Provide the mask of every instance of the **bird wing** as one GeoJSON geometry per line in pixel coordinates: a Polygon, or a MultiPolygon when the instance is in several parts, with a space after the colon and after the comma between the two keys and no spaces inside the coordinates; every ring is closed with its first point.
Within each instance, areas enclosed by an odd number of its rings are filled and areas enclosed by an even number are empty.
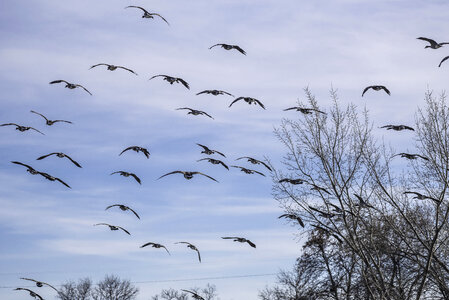
{"type": "Polygon", "coordinates": [[[404,125],[404,129],[409,129],[407,130],[415,131],[414,128],[407,126],[404,125]]]}
{"type": "Polygon", "coordinates": [[[384,86],[381,86],[382,89],[389,95],[391,95],[390,91],[384,86]]]}
{"type": "Polygon", "coordinates": [[[245,97],[239,97],[237,98],[231,102],[232,103],[228,106],[230,107],[236,102],[244,98],[245,97]]]}
{"type": "Polygon", "coordinates": [[[220,164],[224,166],[228,171],[229,169],[229,168],[224,162],[220,161],[219,162],[220,164]]]}
{"type": "Polygon", "coordinates": [[[165,174],[158,178],[158,179],[162,179],[161,178],[172,174],[179,173],[184,174],[184,172],[182,171],[172,171],[174,172],[170,172],[166,174],[165,174]]]}
{"type": "Polygon", "coordinates": [[[203,111],[200,111],[201,113],[213,119],[215,119],[207,113],[203,111]]]}
{"type": "Polygon", "coordinates": [[[117,66],[117,68],[120,68],[128,71],[136,75],[139,75],[137,73],[130,69],[122,66],[117,66]]]}
{"type": "Polygon", "coordinates": [[[236,45],[234,45],[233,48],[237,50],[241,53],[245,55],[246,55],[246,52],[240,47],[236,45]]]}
{"type": "Polygon", "coordinates": [[[144,12],[148,13],[148,11],[143,8],[139,6],[127,6],[126,8],[125,6],[125,10],[127,8],[136,8],[140,9],[144,12]]]}
{"type": "Polygon", "coordinates": [[[184,108],[178,108],[175,110],[187,110],[185,109],[192,111],[193,111],[193,109],[186,107],[182,107],[184,108]]]}
{"type": "Polygon", "coordinates": [[[37,160],[41,160],[47,157],[52,155],[57,154],[56,151],[55,153],[51,153],[46,155],[44,155],[36,159],[37,160]]]}
{"type": "Polygon", "coordinates": [[[209,178],[210,179],[214,181],[219,182],[217,180],[210,176],[200,172],[193,172],[193,174],[199,174],[209,178]]]}
{"type": "Polygon", "coordinates": [[[150,245],[154,245],[156,244],[152,242],[148,242],[148,243],[143,244],[145,245],[140,246],[140,248],[143,248],[150,245]]]}
{"type": "Polygon", "coordinates": [[[415,155],[423,159],[428,161],[430,159],[426,157],[418,154],[415,155]]]}
{"type": "Polygon", "coordinates": [[[63,122],[71,124],[73,124],[73,122],[64,120],[53,120],[54,123],[59,122],[63,122]]]}
{"type": "Polygon", "coordinates": [[[246,159],[250,159],[250,157],[240,157],[235,160],[246,159]]]}
{"type": "Polygon", "coordinates": [[[190,89],[189,85],[186,81],[181,78],[177,78],[177,81],[181,82],[187,89],[190,89]]]}
{"type": "Polygon", "coordinates": [[[159,17],[170,26],[169,22],[163,17],[161,15],[156,13],[152,13],[151,15],[155,15],[159,17]]]}
{"type": "Polygon", "coordinates": [[[151,80],[157,77],[170,77],[166,75],[159,74],[159,75],[152,76],[149,80],[151,80]]]}
{"type": "Polygon", "coordinates": [[[208,158],[204,158],[197,160],[197,162],[205,160],[211,160],[208,158]]]}
{"type": "Polygon", "coordinates": [[[283,110],[283,111],[296,110],[300,107],[291,107],[289,108],[283,110]]]}
{"type": "Polygon", "coordinates": [[[364,202],[363,198],[360,196],[354,193],[353,195],[361,202],[364,202]]]}
{"type": "Polygon", "coordinates": [[[258,162],[264,166],[270,171],[272,171],[272,170],[265,162],[261,161],[258,160],[258,162]]]}
{"type": "Polygon", "coordinates": [[[123,171],[116,171],[112,173],[109,175],[118,174],[116,173],[121,173],[123,171]]]}
{"type": "Polygon", "coordinates": [[[66,186],[66,187],[71,188],[69,185],[59,178],[55,177],[55,180],[59,181],[61,183],[66,186]]]}
{"type": "Polygon", "coordinates": [[[141,179],[136,175],[134,173],[130,173],[131,176],[140,184],[141,184],[141,179]]]}
{"type": "Polygon", "coordinates": [[[55,80],[53,81],[52,81],[48,84],[54,84],[63,82],[67,84],[68,84],[70,83],[65,80],[55,80]]]}
{"type": "Polygon", "coordinates": [[[140,216],[132,209],[128,207],[129,210],[134,213],[135,216],[139,219],[140,219],[140,216]]]}
{"type": "Polygon", "coordinates": [[[227,157],[222,153],[218,151],[214,150],[212,151],[224,157],[227,157]]]}
{"type": "Polygon", "coordinates": [[[255,170],[250,170],[252,171],[265,177],[267,177],[262,173],[260,172],[255,170]]]}
{"type": "Polygon", "coordinates": [[[265,108],[265,107],[262,103],[262,102],[256,99],[254,99],[259,106],[261,106],[264,110],[265,108]]]}
{"type": "Polygon", "coordinates": [[[165,249],[168,254],[171,255],[168,249],[163,245],[160,246],[165,249]]]}
{"type": "Polygon", "coordinates": [[[65,155],[65,157],[69,159],[73,164],[80,168],[82,168],[82,166],[77,162],[70,157],[71,156],[65,155]]]}
{"type": "Polygon", "coordinates": [[[196,95],[205,94],[203,93],[208,93],[209,91],[210,90],[205,90],[196,94],[196,95]]]}
{"type": "Polygon", "coordinates": [[[223,93],[230,96],[234,97],[234,95],[232,95],[232,94],[225,91],[220,91],[223,93]]]}
{"type": "Polygon", "coordinates": [[[115,204],[113,205],[107,206],[105,210],[107,210],[111,208],[116,206],[120,206],[120,204],[115,204]]]}
{"type": "Polygon", "coordinates": [[[437,45],[437,42],[431,39],[423,37],[419,37],[416,39],[418,39],[429,42],[432,46],[437,45]]]}
{"type": "Polygon", "coordinates": [[[439,67],[441,67],[441,64],[448,59],[449,59],[449,56],[445,56],[447,57],[444,57],[438,66],[439,67]]]}
{"type": "Polygon", "coordinates": [[[250,240],[246,240],[246,241],[251,247],[256,248],[256,245],[252,242],[250,240]]]}
{"type": "Polygon", "coordinates": [[[94,226],[103,225],[108,226],[112,226],[110,224],[104,223],[99,223],[92,225],[94,226]]]}
{"type": "Polygon", "coordinates": [[[0,126],[8,126],[13,125],[18,127],[21,126],[15,123],[4,123],[6,124],[1,124],[0,126]]]}
{"type": "Polygon", "coordinates": [[[125,152],[126,151],[130,150],[136,146],[131,146],[129,147],[128,147],[122,151],[119,155],[119,156],[125,152]]]}
{"type": "Polygon", "coordinates": [[[196,143],[197,145],[201,147],[206,151],[210,151],[210,149],[208,147],[198,143],[196,143]]]}
{"type": "Polygon", "coordinates": [[[224,44],[216,44],[208,48],[211,49],[212,49],[212,48],[217,46],[221,46],[224,44]]]}
{"type": "Polygon", "coordinates": [[[32,127],[28,128],[31,129],[43,135],[45,135],[45,134],[38,130],[32,127]]]}
{"type": "Polygon", "coordinates": [[[48,121],[48,120],[44,115],[33,110],[30,111],[30,112],[41,116],[42,117],[47,121],[48,121]]]}
{"type": "Polygon", "coordinates": [[[59,292],[60,291],[53,286],[47,283],[43,282],[40,282],[45,285],[46,285],[51,288],[54,289],[58,294],[59,292]]]}
{"type": "Polygon", "coordinates": [[[16,161],[11,161],[12,163],[24,166],[30,169],[34,169],[33,170],[35,169],[30,166],[26,164],[16,161]]]}
{"type": "Polygon", "coordinates": [[[240,237],[222,237],[222,239],[237,239],[240,237]]]}
{"type": "Polygon", "coordinates": [[[313,109],[310,109],[318,113],[327,114],[325,112],[315,109],[311,108],[313,109]]]}
{"type": "Polygon", "coordinates": [[[309,206],[310,209],[321,214],[326,214],[326,213],[320,210],[313,207],[309,206]]]}
{"type": "Polygon", "coordinates": [[[82,85],[76,84],[77,87],[80,87],[84,89],[85,91],[91,95],[92,95],[92,93],[84,87],[82,85]]]}
{"type": "Polygon", "coordinates": [[[231,167],[243,169],[244,168],[239,166],[233,165],[231,165],[231,167]]]}
{"type": "Polygon", "coordinates": [[[198,249],[194,250],[197,252],[199,261],[201,264],[201,257],[200,253],[198,249]]]}
{"type": "Polygon", "coordinates": [[[122,230],[129,235],[132,235],[128,232],[130,231],[128,231],[122,227],[118,226],[116,227],[122,230]]]}
{"type": "Polygon", "coordinates": [[[103,63],[98,63],[100,64],[93,65],[88,69],[91,69],[101,65],[110,66],[110,65],[103,63]]]}
{"type": "Polygon", "coordinates": [[[143,152],[147,159],[149,159],[150,155],[149,151],[145,148],[142,148],[142,152],[143,152]]]}
{"type": "Polygon", "coordinates": [[[362,93],[362,98],[366,92],[367,91],[374,86],[369,86],[365,88],[362,93]]]}
{"type": "Polygon", "coordinates": [[[394,125],[385,125],[381,127],[378,128],[390,128],[394,125]]]}

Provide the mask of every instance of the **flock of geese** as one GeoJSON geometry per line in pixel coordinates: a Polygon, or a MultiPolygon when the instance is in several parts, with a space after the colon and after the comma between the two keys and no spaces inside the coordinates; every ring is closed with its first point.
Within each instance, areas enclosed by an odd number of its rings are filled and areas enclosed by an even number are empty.
{"type": "MultiPolygon", "coordinates": [[[[236,97],[230,93],[222,90],[211,89],[201,91],[195,95],[201,95],[205,94],[215,96],[225,95],[234,98],[229,107],[242,100],[248,104],[258,106],[265,110],[265,105],[258,99],[244,96],[236,97]]],[[[196,161],[199,162],[205,161],[214,165],[220,165],[227,170],[231,168],[236,168],[246,174],[266,175],[260,171],[237,165],[229,165],[217,158],[205,157],[196,161]]],[[[25,167],[27,172],[33,175],[39,175],[50,181],[58,182],[68,188],[72,187],[61,179],[36,169],[28,164],[17,161],[12,161],[13,164],[25,167]]],[[[281,178],[278,183],[296,185],[309,184],[311,189],[330,194],[327,190],[300,178],[281,178]]],[[[162,175],[158,180],[170,175],[181,174],[186,180],[190,180],[196,175],[200,175],[218,183],[216,179],[202,172],[176,170],[162,175]]],[[[152,76],[149,80],[160,78],[172,85],[180,84],[190,91],[190,84],[182,78],[161,74],[152,76]]],[[[68,159],[75,167],[82,168],[81,164],[65,153],[59,152],[54,152],[40,156],[36,160],[40,161],[52,156],[68,159]]],[[[64,83],[66,88],[73,90],[79,88],[91,95],[93,95],[87,88],[80,84],[72,83],[62,79],[50,81],[50,85],[64,83]]],[[[153,13],[140,6],[127,6],[126,9],[131,8],[137,9],[143,12],[142,18],[151,19],[157,17],[169,25],[168,21],[158,13],[153,13]]],[[[109,72],[121,69],[138,76],[135,71],[127,67],[103,63],[98,63],[89,68],[93,69],[104,65],[109,72]]],[[[119,156],[129,151],[143,154],[146,159],[150,159],[150,152],[142,146],[129,146],[120,152],[119,156]]],[[[294,110],[305,115],[326,113],[317,109],[297,106],[284,109],[284,111],[294,110]]],[[[249,156],[242,156],[235,160],[245,160],[253,166],[258,165],[271,172],[271,167],[262,161],[249,156]]],[[[140,220],[139,214],[129,206],[122,204],[113,204],[106,207],[105,210],[114,209],[132,213],[136,218],[140,220]]],[[[217,47],[227,50],[235,50],[244,55],[248,54],[240,46],[221,43],[213,44],[209,49],[217,47]]],[[[252,248],[256,248],[256,244],[249,239],[237,236],[226,236],[221,239],[247,244],[252,248]]],[[[0,127],[13,126],[20,132],[32,130],[43,135],[45,134],[34,127],[21,125],[14,123],[4,123],[0,127]]],[[[31,109],[31,113],[39,116],[45,120],[45,125],[52,126],[58,123],[74,124],[70,121],[62,120],[50,120],[44,115],[31,109]]],[[[221,151],[209,149],[209,147],[198,143],[197,145],[202,149],[201,153],[209,156],[216,155],[227,158],[221,151]]],[[[324,218],[332,218],[342,210],[335,205],[335,213],[325,212],[314,207],[309,208],[324,218]]],[[[127,171],[120,170],[110,173],[134,179],[138,184],[142,184],[142,180],[135,174],[127,171]]],[[[187,107],[183,107],[176,110],[188,110],[187,114],[196,116],[201,115],[214,119],[209,113],[187,107]]],[[[112,231],[122,231],[130,236],[132,234],[123,227],[102,222],[93,226],[106,226],[112,231]]],[[[431,39],[420,37],[417,38],[430,44],[424,48],[438,49],[449,43],[438,43],[431,39]]],[[[390,91],[383,85],[371,85],[363,89],[362,98],[368,90],[379,91],[383,90],[386,94],[391,95],[390,91]]],[[[412,127],[404,125],[386,125],[379,128],[397,131],[408,130],[415,131],[412,127]]],[[[154,242],[145,242],[140,248],[150,247],[157,249],[163,249],[171,256],[170,252],[165,245],[154,242]]],[[[196,245],[186,241],[182,241],[174,243],[184,245],[197,253],[198,260],[201,264],[201,254],[196,245]]],[[[400,153],[395,155],[403,158],[428,160],[428,158],[418,154],[400,153]]],[[[278,217],[297,221],[300,226],[305,227],[303,220],[295,214],[284,214],[278,217]]],[[[47,283],[29,278],[21,278],[21,279],[34,282],[37,287],[47,286],[59,293],[58,289],[47,283]]],[[[44,299],[35,292],[27,288],[18,287],[14,290],[28,292],[31,297],[42,300],[44,299]]],[[[408,191],[403,194],[413,194],[415,199],[429,199],[437,201],[433,198],[413,191],[408,191]]],[[[360,195],[355,194],[361,207],[373,208],[360,195]]],[[[195,292],[188,290],[181,290],[192,295],[193,299],[205,299],[195,292]]],[[[440,62],[439,67],[449,57],[447,56],[440,62]]],[[[311,224],[312,226],[326,230],[316,225],[311,224]]]]}

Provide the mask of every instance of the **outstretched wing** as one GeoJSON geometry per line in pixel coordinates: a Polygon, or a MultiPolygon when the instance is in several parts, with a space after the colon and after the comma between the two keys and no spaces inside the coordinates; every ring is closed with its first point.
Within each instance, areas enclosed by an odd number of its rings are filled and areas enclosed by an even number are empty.
{"type": "Polygon", "coordinates": [[[32,110],[30,112],[38,115],[42,117],[47,121],[49,120],[42,114],[32,110]]]}
{"type": "Polygon", "coordinates": [[[90,69],[94,68],[101,65],[109,66],[109,65],[104,63],[100,63],[95,65],[94,65],[89,68],[90,69]]]}
{"type": "Polygon", "coordinates": [[[137,73],[130,69],[122,66],[117,66],[117,68],[120,68],[128,71],[136,75],[139,75],[137,73]]]}
{"type": "Polygon", "coordinates": [[[222,153],[218,151],[214,150],[212,151],[224,157],[227,157],[222,153]]]}
{"type": "Polygon", "coordinates": [[[201,147],[206,151],[210,151],[210,149],[208,147],[198,143],[196,143],[197,145],[201,147]]]}
{"type": "Polygon", "coordinates": [[[258,160],[257,159],[258,163],[259,163],[266,167],[269,171],[273,171],[272,170],[265,162],[258,160]]]}
{"type": "Polygon", "coordinates": [[[129,235],[131,235],[127,230],[122,227],[118,226],[116,227],[122,230],[129,235]]]}
{"type": "Polygon", "coordinates": [[[83,89],[88,93],[91,95],[92,95],[92,93],[84,87],[82,85],[76,84],[77,87],[81,87],[83,89]]]}
{"type": "Polygon", "coordinates": [[[122,206],[119,204],[116,204],[108,206],[104,209],[107,210],[113,207],[118,206],[122,206]]]}
{"type": "Polygon", "coordinates": [[[221,46],[224,44],[216,44],[208,48],[211,49],[212,49],[212,48],[217,46],[221,46]]]}
{"type": "Polygon", "coordinates": [[[159,14],[155,13],[150,14],[153,15],[155,15],[159,17],[170,26],[169,22],[163,17],[159,14]]]}
{"type": "Polygon", "coordinates": [[[135,216],[139,219],[140,219],[140,216],[132,209],[128,207],[129,210],[134,213],[135,216]]]}
{"type": "Polygon", "coordinates": [[[133,146],[129,146],[131,147],[128,147],[122,151],[119,155],[119,156],[125,152],[132,149],[133,148],[135,147],[133,146]]]}
{"type": "Polygon", "coordinates": [[[189,85],[186,81],[181,78],[177,78],[177,81],[181,82],[187,89],[190,89],[189,85]]]}
{"type": "Polygon", "coordinates": [[[151,80],[157,77],[170,77],[166,75],[159,74],[159,75],[152,76],[149,80],[151,80]]]}
{"type": "Polygon", "coordinates": [[[174,172],[170,172],[166,174],[165,174],[158,178],[158,180],[164,177],[172,174],[179,173],[184,174],[184,172],[180,171],[172,171],[174,172]]]}
{"type": "Polygon", "coordinates": [[[251,247],[256,248],[256,245],[252,242],[250,240],[246,240],[246,241],[251,247]]]}
{"type": "Polygon", "coordinates": [[[223,161],[219,161],[220,164],[228,170],[229,170],[229,168],[223,161]]]}
{"type": "Polygon", "coordinates": [[[426,157],[418,154],[415,155],[427,161],[430,159],[426,157]]]}
{"type": "Polygon", "coordinates": [[[207,113],[203,111],[200,111],[202,114],[207,116],[213,119],[215,119],[207,113]]]}
{"type": "Polygon", "coordinates": [[[300,107],[291,107],[289,108],[283,110],[283,111],[296,110],[300,107]]]}
{"type": "Polygon", "coordinates": [[[414,128],[407,126],[403,125],[404,129],[411,130],[411,131],[415,131],[414,128]]]}
{"type": "Polygon", "coordinates": [[[160,246],[165,249],[168,254],[171,255],[167,248],[163,245],[160,246]]]}
{"type": "Polygon", "coordinates": [[[121,173],[124,171],[116,171],[112,173],[109,175],[118,174],[116,173],[121,173]]]}
{"type": "Polygon", "coordinates": [[[71,189],[71,187],[66,183],[62,180],[56,177],[55,176],[55,180],[59,181],[61,183],[67,187],[71,189]]]}
{"type": "Polygon", "coordinates": [[[246,55],[246,52],[240,47],[236,45],[234,45],[233,48],[237,50],[241,53],[245,55],[246,55]]]}
{"type": "Polygon", "coordinates": [[[38,130],[32,127],[28,128],[31,129],[43,135],[45,135],[45,134],[38,130]]]}
{"type": "Polygon", "coordinates": [[[374,86],[369,86],[365,88],[362,93],[362,98],[366,92],[371,88],[374,86]]]}
{"type": "Polygon", "coordinates": [[[11,161],[11,163],[12,163],[24,166],[30,169],[33,169],[34,171],[34,168],[26,164],[16,161],[11,161]]]}
{"type": "Polygon", "coordinates": [[[442,63],[448,59],[449,59],[449,56],[445,56],[447,57],[444,57],[438,66],[439,67],[441,67],[442,63]]]}
{"type": "Polygon", "coordinates": [[[51,154],[44,155],[36,159],[37,160],[41,160],[49,156],[57,154],[58,153],[49,153],[51,154]]]}
{"type": "Polygon", "coordinates": [[[217,180],[210,176],[200,172],[193,172],[193,174],[199,174],[209,178],[210,179],[214,181],[219,182],[217,180]]]}
{"type": "Polygon", "coordinates": [[[150,245],[151,245],[151,246],[156,244],[152,242],[148,242],[148,243],[143,244],[145,245],[140,246],[140,248],[143,248],[150,245]]]}
{"type": "Polygon", "coordinates": [[[80,168],[82,168],[82,166],[77,162],[70,157],[71,156],[65,155],[65,157],[69,159],[73,164],[80,168]]]}
{"type": "Polygon", "coordinates": [[[148,13],[148,11],[143,8],[139,6],[127,6],[126,8],[125,6],[125,10],[127,8],[136,8],[140,9],[144,12],[148,13]]]}
{"type": "Polygon", "coordinates": [[[388,95],[391,95],[390,91],[384,86],[379,87],[384,90],[388,95]]]}
{"type": "Polygon", "coordinates": [[[70,83],[65,80],[55,80],[53,81],[52,81],[48,84],[54,84],[63,82],[67,84],[68,84],[70,83]]]}
{"type": "Polygon", "coordinates": [[[73,124],[73,122],[64,120],[53,120],[53,123],[60,122],[65,122],[66,123],[73,124]]]}
{"type": "Polygon", "coordinates": [[[196,95],[205,94],[203,93],[208,93],[209,91],[210,90],[205,90],[196,94],[196,95]]]}
{"type": "Polygon", "coordinates": [[[225,91],[219,91],[222,92],[224,94],[234,97],[234,95],[232,95],[232,94],[225,91]]]}
{"type": "Polygon", "coordinates": [[[21,125],[19,125],[15,123],[4,123],[6,124],[1,124],[0,126],[11,126],[11,125],[19,127],[21,125]]]}
{"type": "Polygon", "coordinates": [[[437,42],[431,39],[423,37],[419,37],[416,39],[418,39],[429,42],[431,45],[432,46],[438,45],[437,44],[437,42]]]}
{"type": "Polygon", "coordinates": [[[267,177],[262,173],[260,172],[255,170],[250,170],[252,171],[265,177],[267,177]]]}
{"type": "Polygon", "coordinates": [[[234,101],[233,100],[229,106],[230,107],[236,102],[242,99],[244,99],[244,97],[240,97],[236,98],[234,101]]]}
{"type": "Polygon", "coordinates": [[[254,99],[259,106],[261,106],[264,110],[265,108],[265,107],[262,103],[262,102],[256,99],[254,99]]]}
{"type": "Polygon", "coordinates": [[[184,108],[178,108],[175,110],[187,110],[194,111],[192,109],[187,107],[182,107],[184,108]]]}
{"type": "Polygon", "coordinates": [[[134,173],[130,173],[131,176],[140,184],[141,184],[141,179],[136,175],[134,173]]]}

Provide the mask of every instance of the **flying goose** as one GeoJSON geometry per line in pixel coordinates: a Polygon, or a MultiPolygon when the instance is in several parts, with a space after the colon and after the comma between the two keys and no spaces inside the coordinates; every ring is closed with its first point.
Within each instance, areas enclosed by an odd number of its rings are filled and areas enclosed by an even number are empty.
{"type": "Polygon", "coordinates": [[[245,159],[247,159],[247,161],[253,164],[260,164],[264,166],[270,171],[272,171],[272,169],[265,163],[259,160],[249,157],[239,157],[241,158],[237,158],[236,160],[245,159]]]}
{"type": "Polygon", "coordinates": [[[300,112],[304,114],[312,114],[313,111],[318,112],[316,113],[326,114],[326,113],[316,109],[312,108],[293,107],[289,107],[291,108],[284,109],[284,111],[295,110],[300,112]]]}
{"type": "Polygon", "coordinates": [[[204,150],[200,152],[207,155],[211,155],[216,153],[224,157],[227,157],[224,154],[216,150],[212,150],[207,147],[207,146],[197,143],[196,144],[204,149],[204,150]]]}
{"type": "Polygon", "coordinates": [[[158,178],[158,180],[168,175],[179,173],[183,174],[184,178],[188,180],[192,179],[193,177],[193,175],[198,174],[202,175],[214,181],[218,182],[216,179],[212,178],[212,177],[200,172],[194,171],[195,172],[183,171],[172,171],[174,172],[170,172],[166,174],[165,174],[158,178]]]}
{"type": "Polygon", "coordinates": [[[210,118],[215,119],[207,113],[203,111],[193,109],[186,107],[182,108],[178,108],[175,110],[191,110],[186,114],[191,114],[195,116],[200,115],[204,115],[210,118]]]}
{"type": "Polygon", "coordinates": [[[265,109],[265,106],[257,99],[249,97],[238,97],[232,102],[231,103],[229,106],[230,107],[236,102],[240,100],[243,100],[250,105],[252,104],[257,105],[258,105],[264,109],[265,109]]]}
{"type": "Polygon", "coordinates": [[[429,199],[435,201],[435,202],[439,202],[438,200],[432,197],[428,196],[418,193],[419,192],[417,192],[407,191],[402,194],[414,194],[415,196],[414,195],[413,199],[417,199],[422,200],[429,199]]]}
{"type": "Polygon", "coordinates": [[[220,95],[228,95],[234,97],[233,95],[227,92],[220,90],[205,90],[203,91],[198,93],[195,95],[206,94],[211,94],[215,96],[220,95]]]}
{"type": "Polygon", "coordinates": [[[203,298],[203,297],[199,295],[195,292],[189,290],[181,289],[181,291],[192,294],[192,298],[198,300],[205,300],[205,298],[203,298]]]}
{"type": "Polygon", "coordinates": [[[393,130],[397,131],[408,130],[414,131],[414,128],[404,125],[386,125],[379,128],[386,128],[388,130],[393,130]]]}
{"type": "Polygon", "coordinates": [[[394,155],[391,157],[400,156],[403,158],[406,158],[412,160],[419,158],[417,157],[421,158],[425,160],[429,160],[428,158],[418,154],[401,153],[394,155]]]}
{"type": "Polygon", "coordinates": [[[43,135],[45,135],[45,134],[38,130],[32,127],[19,125],[14,123],[4,123],[6,124],[1,124],[0,126],[16,126],[16,128],[15,129],[21,132],[23,132],[31,129],[43,135]]]}
{"type": "Polygon", "coordinates": [[[161,75],[156,75],[150,78],[149,80],[151,80],[157,77],[164,77],[163,80],[165,80],[171,84],[172,86],[174,82],[179,83],[180,83],[186,87],[188,89],[190,89],[189,85],[186,81],[181,78],[174,77],[166,75],[159,74],[161,75]]]}
{"type": "Polygon", "coordinates": [[[59,158],[66,158],[70,160],[74,165],[80,168],[82,168],[82,167],[79,163],[74,160],[69,156],[61,152],[55,152],[46,155],[40,156],[42,157],[37,158],[37,160],[41,160],[52,155],[56,155],[59,158]]]}
{"type": "Polygon", "coordinates": [[[256,245],[252,242],[249,240],[245,238],[239,237],[222,237],[222,239],[231,239],[235,242],[246,243],[248,243],[251,247],[256,248],[256,245]]]}
{"type": "Polygon", "coordinates": [[[218,44],[216,44],[208,48],[210,49],[214,48],[212,47],[220,46],[226,50],[230,50],[235,49],[241,53],[245,55],[246,55],[246,53],[243,49],[236,45],[232,45],[220,43],[218,44]]]}
{"type": "Polygon", "coordinates": [[[359,200],[359,202],[358,206],[360,206],[362,208],[370,208],[374,209],[375,207],[371,205],[367,202],[359,195],[354,193],[353,195],[359,200]]]}
{"type": "Polygon", "coordinates": [[[218,160],[211,158],[202,158],[204,159],[197,160],[197,162],[201,161],[206,160],[211,163],[216,165],[219,164],[220,164],[228,170],[229,170],[229,167],[224,163],[220,160],[218,160]]]}
{"type": "Polygon", "coordinates": [[[32,167],[26,164],[16,161],[12,161],[10,162],[18,165],[26,166],[25,167],[27,168],[27,172],[28,172],[33,175],[41,174],[40,173],[40,172],[36,170],[32,167]]]}
{"type": "Polygon", "coordinates": [[[294,214],[284,214],[280,216],[279,215],[278,219],[283,218],[287,218],[292,220],[296,220],[300,225],[300,226],[304,228],[305,226],[305,225],[301,218],[298,216],[294,214]]]}
{"type": "Polygon", "coordinates": [[[50,126],[57,122],[63,122],[71,124],[73,124],[72,122],[64,120],[51,120],[47,119],[44,115],[32,110],[29,112],[39,115],[45,119],[46,123],[46,125],[50,126]]]}
{"type": "Polygon", "coordinates": [[[54,80],[56,81],[51,81],[50,84],[54,84],[64,82],[66,84],[65,87],[70,89],[74,89],[79,87],[83,89],[88,93],[91,95],[93,94],[86,89],[86,88],[81,85],[67,82],[68,81],[62,80],[54,80]]]}
{"type": "Polygon", "coordinates": [[[165,22],[169,25],[170,25],[166,19],[159,14],[155,13],[151,13],[146,10],[143,8],[139,6],[128,6],[124,8],[137,8],[143,11],[144,15],[143,13],[142,18],[145,18],[154,19],[154,16],[158,16],[159,17],[165,22]]]}
{"type": "Polygon", "coordinates": [[[449,56],[445,56],[447,57],[444,57],[438,66],[439,67],[441,67],[442,63],[448,59],[449,59],[449,56]]]}
{"type": "Polygon", "coordinates": [[[312,190],[321,191],[330,195],[331,193],[327,190],[326,189],[319,186],[315,184],[311,183],[308,184],[312,185],[312,188],[309,188],[312,190]]]}
{"type": "Polygon", "coordinates": [[[333,217],[337,216],[337,214],[329,213],[324,212],[316,208],[309,206],[310,209],[318,213],[320,217],[326,218],[329,219],[333,217]]]}
{"type": "Polygon", "coordinates": [[[134,151],[138,153],[141,152],[145,155],[148,160],[150,156],[150,155],[149,151],[145,148],[137,146],[130,146],[122,151],[119,155],[119,156],[123,154],[125,152],[129,150],[130,150],[134,151]]]}
{"type": "Polygon", "coordinates": [[[252,174],[256,173],[261,175],[265,177],[266,176],[262,173],[258,171],[249,169],[239,166],[232,165],[231,167],[238,168],[240,168],[242,172],[246,173],[247,174],[252,174]]]}
{"type": "Polygon", "coordinates": [[[294,185],[302,184],[306,182],[306,183],[308,182],[302,179],[294,179],[284,178],[278,181],[280,183],[286,182],[294,185]]]}
{"type": "Polygon", "coordinates": [[[93,65],[88,69],[91,69],[102,65],[107,66],[107,70],[114,71],[119,68],[123,69],[132,73],[136,75],[138,75],[137,73],[130,69],[122,66],[110,65],[112,64],[98,63],[100,64],[93,65]]]}
{"type": "Polygon", "coordinates": [[[374,86],[369,86],[364,89],[362,94],[362,98],[366,91],[369,91],[367,90],[372,89],[376,91],[382,90],[382,89],[389,95],[391,95],[389,90],[384,86],[378,85],[372,85],[374,86]]]}
{"type": "Polygon", "coordinates": [[[109,175],[117,174],[117,173],[122,176],[127,177],[131,176],[132,177],[140,184],[141,184],[141,182],[140,178],[133,173],[131,173],[124,171],[117,171],[112,173],[109,175]]]}
{"type": "Polygon", "coordinates": [[[167,248],[163,245],[157,243],[149,242],[147,243],[143,244],[145,245],[140,246],[140,248],[143,248],[147,246],[150,246],[154,248],[164,248],[169,255],[171,255],[167,248]]]}
{"type": "Polygon", "coordinates": [[[38,294],[31,290],[27,288],[16,288],[13,290],[21,290],[28,291],[30,296],[34,297],[36,299],[40,300],[44,300],[44,298],[43,298],[38,294]]]}
{"type": "Polygon", "coordinates": [[[123,231],[129,235],[131,235],[127,230],[119,226],[107,224],[108,223],[96,223],[98,224],[94,224],[94,226],[105,225],[103,226],[108,226],[111,231],[118,231],[119,229],[123,231]]]}
{"type": "Polygon", "coordinates": [[[201,264],[201,258],[200,253],[197,247],[194,245],[188,242],[177,242],[174,244],[186,244],[188,248],[189,248],[197,252],[199,261],[201,264]]]}
{"type": "Polygon", "coordinates": [[[111,205],[105,208],[107,209],[104,210],[107,210],[113,207],[118,207],[123,211],[125,211],[130,210],[139,220],[140,218],[140,217],[134,210],[127,206],[120,204],[113,204],[115,205],[111,205]]]}
{"type": "Polygon", "coordinates": [[[437,43],[436,41],[428,38],[422,37],[418,37],[417,39],[425,41],[429,43],[430,44],[424,47],[426,48],[437,49],[442,47],[443,45],[448,44],[449,44],[448,42],[437,43]]]}
{"type": "Polygon", "coordinates": [[[36,286],[39,287],[43,287],[43,285],[49,286],[51,288],[55,290],[55,291],[59,293],[59,292],[56,288],[49,284],[44,282],[35,280],[36,279],[24,278],[19,278],[23,280],[31,281],[35,282],[36,286]]]}
{"type": "Polygon", "coordinates": [[[50,181],[57,181],[69,188],[72,188],[69,185],[59,178],[53,176],[47,173],[43,172],[39,172],[39,174],[43,176],[45,178],[50,181]]]}

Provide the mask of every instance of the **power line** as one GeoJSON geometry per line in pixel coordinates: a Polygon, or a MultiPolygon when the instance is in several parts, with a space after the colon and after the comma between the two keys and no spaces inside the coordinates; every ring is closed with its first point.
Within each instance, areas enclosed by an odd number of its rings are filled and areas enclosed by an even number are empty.
{"type": "MultiPolygon", "coordinates": [[[[179,279],[169,279],[157,280],[135,281],[130,283],[137,284],[157,283],[178,282],[198,281],[211,280],[220,280],[229,279],[242,278],[259,277],[263,277],[274,276],[278,274],[276,273],[264,273],[260,274],[256,274],[236,275],[223,276],[209,277],[187,278],[179,279]]],[[[18,286],[0,286],[0,289],[4,289],[15,288],[18,286]]],[[[20,286],[22,287],[31,288],[35,287],[35,285],[30,285],[32,286],[20,286]]],[[[54,286],[60,287],[63,285],[56,285],[54,286]]]]}

